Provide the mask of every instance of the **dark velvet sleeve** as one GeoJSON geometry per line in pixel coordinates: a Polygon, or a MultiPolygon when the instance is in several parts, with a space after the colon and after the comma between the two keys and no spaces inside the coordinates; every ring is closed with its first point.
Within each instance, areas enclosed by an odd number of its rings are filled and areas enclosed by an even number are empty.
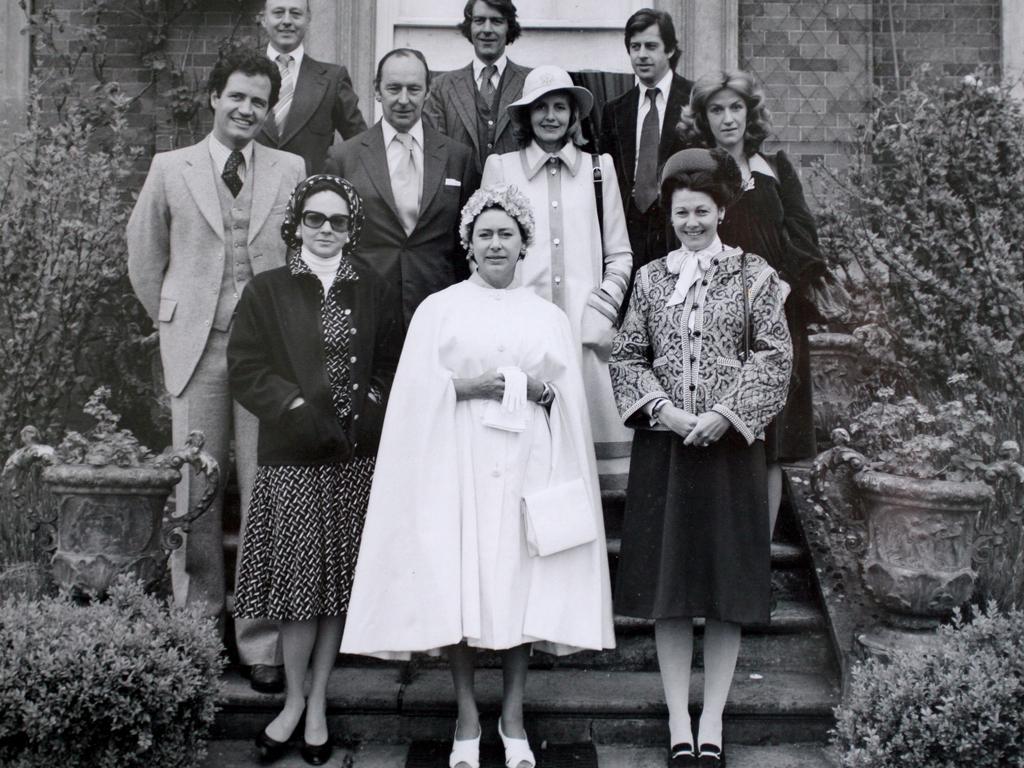
{"type": "Polygon", "coordinates": [[[334,127],[346,140],[366,130],[366,124],[358,104],[358,98],[355,94],[349,74],[346,68],[341,65],[335,100],[332,110],[332,119],[334,127]]]}
{"type": "Polygon", "coordinates": [[[228,343],[227,354],[230,389],[233,398],[262,421],[278,422],[292,401],[301,395],[298,385],[277,374],[273,369],[269,355],[271,334],[265,323],[265,313],[261,311],[261,303],[256,282],[250,282],[245,288],[237,306],[228,343]]]}
{"type": "Polygon", "coordinates": [[[779,177],[779,192],[784,212],[784,222],[786,253],[780,271],[795,292],[805,295],[809,284],[824,276],[826,269],[826,262],[819,249],[815,220],[805,200],[801,182],[796,170],[784,152],[780,150],[776,156],[776,164],[779,177]]]}

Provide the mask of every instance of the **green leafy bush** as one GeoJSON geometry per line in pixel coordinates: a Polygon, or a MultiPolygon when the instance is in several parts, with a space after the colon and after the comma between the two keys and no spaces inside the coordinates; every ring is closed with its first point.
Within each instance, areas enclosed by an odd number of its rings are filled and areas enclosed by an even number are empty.
{"type": "Polygon", "coordinates": [[[200,764],[205,754],[205,739],[214,719],[223,661],[217,632],[212,622],[172,608],[145,594],[137,583],[123,580],[113,587],[108,600],[79,606],[66,595],[34,602],[14,600],[0,605],[0,764],[12,768],[59,766],[66,768],[191,768],[200,764]]]}
{"type": "Polygon", "coordinates": [[[847,698],[836,710],[837,722],[832,738],[841,751],[843,768],[958,768],[963,765],[984,768],[1006,768],[1024,766],[1024,613],[1018,610],[1000,616],[992,606],[969,622],[940,628],[937,647],[927,654],[898,652],[888,665],[872,659],[855,669],[847,698]]]}
{"type": "Polygon", "coordinates": [[[815,182],[822,202],[822,242],[860,308],[862,322],[872,310],[873,321],[887,330],[902,368],[913,372],[911,385],[918,394],[927,386],[941,392],[949,375],[960,372],[985,409],[998,416],[1016,412],[1024,398],[1024,277],[1024,112],[1007,90],[969,76],[954,88],[924,78],[878,106],[856,143],[849,168],[839,173],[820,168],[815,182]]]}

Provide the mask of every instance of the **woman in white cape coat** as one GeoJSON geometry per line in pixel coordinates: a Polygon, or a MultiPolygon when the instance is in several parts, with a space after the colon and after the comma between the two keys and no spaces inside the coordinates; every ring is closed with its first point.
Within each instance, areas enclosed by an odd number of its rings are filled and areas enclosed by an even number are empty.
{"type": "MultiPolygon", "coordinates": [[[[410,652],[450,648],[459,705],[459,736],[474,734],[475,703],[465,701],[459,678],[468,660],[471,688],[473,647],[515,651],[524,684],[529,645],[557,654],[614,647],[607,559],[599,492],[577,346],[563,311],[524,288],[507,289],[534,229],[528,201],[511,186],[478,190],[463,209],[463,244],[472,248],[479,266],[471,279],[428,297],[413,316],[390,396],[341,651],[390,658],[408,658],[410,652]],[[529,555],[521,509],[523,495],[581,477],[597,533],[596,540],[542,558],[529,555]],[[524,374],[526,403],[513,413],[501,404],[505,389],[516,381],[516,368],[524,374]]],[[[517,712],[503,708],[505,731],[521,731],[521,690],[517,712]]]]}

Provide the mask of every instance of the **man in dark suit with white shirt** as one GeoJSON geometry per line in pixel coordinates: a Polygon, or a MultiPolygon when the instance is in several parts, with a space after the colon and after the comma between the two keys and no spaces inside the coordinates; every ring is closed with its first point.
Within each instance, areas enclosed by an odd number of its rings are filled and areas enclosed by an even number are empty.
{"type": "Polygon", "coordinates": [[[348,71],[344,66],[319,62],[305,53],[304,38],[312,18],[308,0],[266,0],[260,19],[269,39],[267,56],[278,65],[282,78],[281,97],[256,138],[260,143],[302,156],[305,162],[307,174],[319,173],[323,170],[336,130],[346,140],[366,130],[366,124],[361,113],[348,71]]]}
{"type": "Polygon", "coordinates": [[[676,74],[675,67],[680,56],[675,28],[670,15],[661,10],[641,9],[628,18],[625,28],[625,43],[636,78],[636,86],[604,106],[601,127],[600,150],[610,154],[614,162],[627,219],[627,227],[633,251],[633,270],[667,253],[665,212],[658,202],[657,181],[660,169],[672,154],[683,148],[675,130],[684,106],[688,103],[692,82],[676,74]]]}
{"type": "Polygon", "coordinates": [[[374,85],[377,101],[382,104],[383,119],[368,130],[344,144],[328,163],[329,172],[346,177],[355,187],[364,202],[365,220],[357,258],[381,274],[401,297],[405,328],[422,299],[468,276],[466,256],[460,248],[458,228],[462,206],[480,183],[470,148],[437,132],[422,120],[423,105],[430,88],[430,73],[422,52],[402,48],[387,53],[379,62],[374,85]]]}

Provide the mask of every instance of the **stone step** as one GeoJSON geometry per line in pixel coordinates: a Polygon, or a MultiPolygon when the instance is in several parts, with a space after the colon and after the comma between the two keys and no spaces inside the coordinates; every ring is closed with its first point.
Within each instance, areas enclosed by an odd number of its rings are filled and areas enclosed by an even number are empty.
{"type": "MultiPolygon", "coordinates": [[[[660,677],[656,672],[561,670],[532,670],[527,683],[526,702],[527,728],[534,743],[590,741],[605,745],[664,746],[669,739],[660,677]]],[[[447,740],[456,714],[449,671],[441,669],[402,670],[383,665],[374,667],[343,667],[333,671],[328,692],[329,724],[337,739],[365,742],[404,743],[418,739],[447,740]]],[[[832,709],[839,701],[839,692],[833,676],[812,672],[737,670],[725,715],[725,739],[728,744],[797,743],[824,742],[833,723],[832,709]]],[[[275,715],[284,697],[255,693],[235,669],[225,675],[214,739],[251,739],[275,715]]],[[[500,709],[501,670],[480,669],[476,679],[477,699],[485,719],[485,738],[495,738],[493,723],[500,709]]],[[[695,671],[691,687],[692,711],[696,717],[702,697],[703,674],[695,671]]]]}
{"type": "MultiPolygon", "coordinates": [[[[835,768],[839,762],[826,748],[816,744],[796,744],[772,746],[728,746],[728,763],[731,768],[835,768]]],[[[324,764],[325,768],[404,768],[408,748],[403,745],[389,745],[366,743],[336,749],[330,761],[324,764]]],[[[599,768],[662,768],[665,764],[665,750],[657,748],[600,746],[596,747],[599,768]]],[[[249,741],[232,740],[210,742],[208,754],[200,768],[250,768],[254,763],[253,749],[249,741]]],[[[296,750],[274,763],[277,768],[305,768],[305,764],[296,750]]],[[[538,746],[539,757],[543,760],[543,752],[538,746]]]]}
{"type": "MultiPolygon", "coordinates": [[[[794,744],[770,746],[727,745],[728,765],[732,768],[836,768],[838,762],[828,749],[818,744],[794,744]]],[[[404,745],[363,743],[337,748],[325,768],[404,768],[408,748],[404,745]]],[[[598,768],[664,768],[666,756],[664,749],[597,745],[598,768]]],[[[200,768],[251,768],[255,763],[254,752],[250,741],[226,740],[211,742],[208,746],[208,754],[200,768]]],[[[305,768],[306,764],[299,755],[297,749],[275,762],[275,768],[305,768]]],[[[542,760],[543,752],[539,745],[534,746],[542,760]]]]}

